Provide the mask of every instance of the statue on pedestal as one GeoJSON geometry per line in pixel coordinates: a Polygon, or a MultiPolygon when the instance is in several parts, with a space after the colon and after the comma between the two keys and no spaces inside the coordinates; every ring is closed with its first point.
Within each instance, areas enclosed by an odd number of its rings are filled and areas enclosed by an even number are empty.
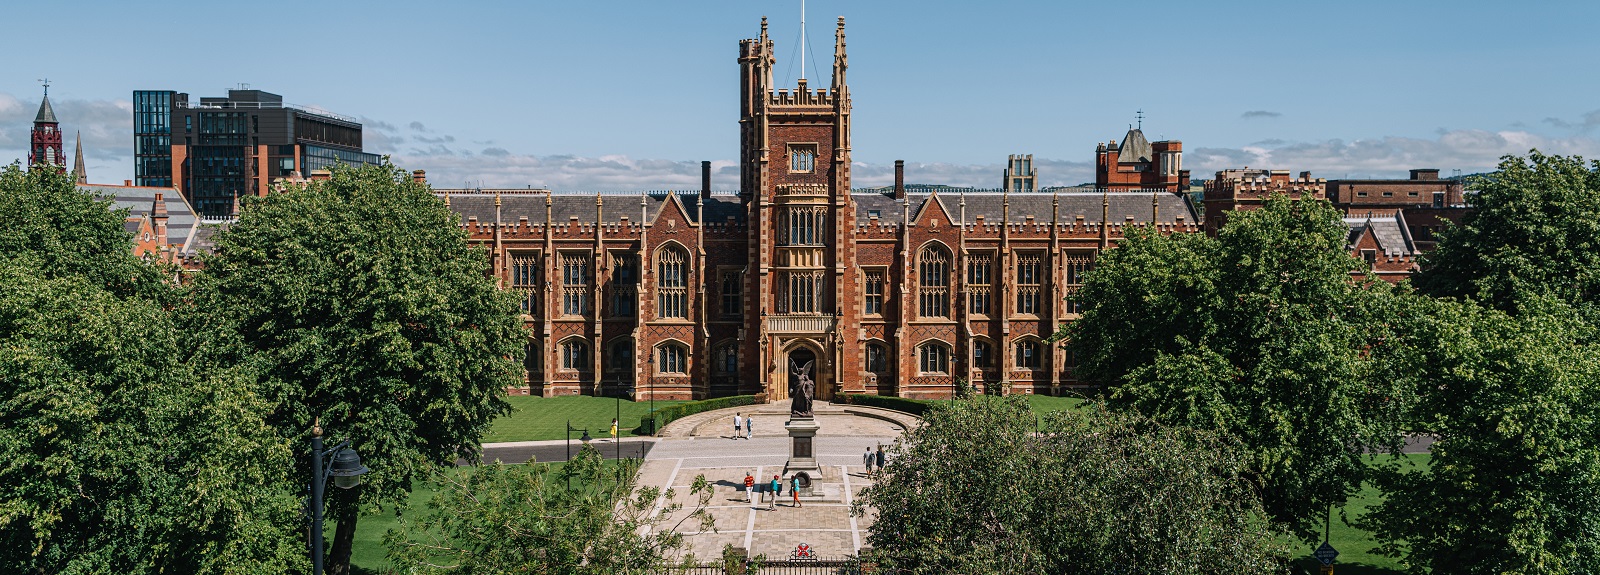
{"type": "Polygon", "coordinates": [[[792,392],[791,417],[813,417],[812,400],[816,384],[811,380],[810,373],[815,360],[809,361],[803,365],[799,365],[791,359],[791,368],[794,379],[794,383],[792,392]]]}

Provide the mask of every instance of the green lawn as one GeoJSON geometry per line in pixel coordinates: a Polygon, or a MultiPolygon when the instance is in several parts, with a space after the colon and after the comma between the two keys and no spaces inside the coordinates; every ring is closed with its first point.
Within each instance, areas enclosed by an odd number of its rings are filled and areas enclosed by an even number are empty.
{"type": "MultiPolygon", "coordinates": [[[[611,419],[618,417],[620,407],[620,434],[625,437],[632,436],[631,430],[637,427],[650,410],[651,402],[634,402],[612,398],[585,396],[565,396],[548,398],[532,396],[511,396],[506,398],[516,411],[496,420],[483,439],[484,443],[501,442],[564,439],[566,435],[565,428],[568,422],[579,431],[573,433],[574,440],[587,428],[593,438],[608,437],[611,419]]],[[[653,403],[657,409],[684,402],[658,400],[653,403]]]]}
{"type": "Polygon", "coordinates": [[[1077,409],[1085,402],[1084,398],[1072,396],[1052,396],[1035,394],[1026,396],[1032,410],[1037,414],[1043,414],[1056,411],[1077,409]]]}
{"type": "MultiPolygon", "coordinates": [[[[1376,488],[1368,485],[1340,510],[1335,510],[1330,531],[1329,543],[1340,553],[1334,564],[1336,573],[1343,575],[1396,575],[1408,572],[1398,559],[1372,554],[1377,542],[1369,532],[1346,524],[1341,519],[1341,510],[1352,522],[1362,517],[1368,508],[1381,501],[1381,495],[1376,488]]],[[[1311,554],[1319,542],[1305,547],[1297,553],[1296,567],[1304,573],[1316,573],[1319,565],[1311,554]]],[[[1407,458],[1413,464],[1424,467],[1430,464],[1431,454],[1408,454],[1407,458]]]]}
{"type": "MultiPolygon", "coordinates": [[[[398,528],[399,522],[394,509],[390,508],[381,512],[364,514],[358,522],[352,549],[351,566],[356,574],[380,574],[391,567],[387,557],[388,549],[383,540],[389,530],[398,528]]],[[[406,512],[408,519],[420,518],[428,511],[427,505],[436,493],[432,485],[426,482],[418,482],[410,496],[406,512]]],[[[559,471],[559,463],[538,463],[545,475],[559,471]]],[[[330,523],[326,527],[326,540],[330,552],[334,534],[334,525],[330,523]]],[[[449,475],[459,477],[463,471],[461,467],[444,470],[449,475]]],[[[615,467],[617,462],[608,460],[602,463],[607,467],[615,467]]]]}

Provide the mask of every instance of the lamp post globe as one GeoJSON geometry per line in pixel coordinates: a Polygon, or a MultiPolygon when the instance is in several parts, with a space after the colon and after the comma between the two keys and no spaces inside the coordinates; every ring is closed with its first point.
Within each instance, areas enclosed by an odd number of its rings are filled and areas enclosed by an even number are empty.
{"type": "Polygon", "coordinates": [[[359,455],[352,449],[346,448],[337,452],[332,459],[329,475],[333,477],[335,486],[342,489],[350,489],[359,485],[361,481],[360,476],[368,472],[369,468],[363,465],[359,455]]]}

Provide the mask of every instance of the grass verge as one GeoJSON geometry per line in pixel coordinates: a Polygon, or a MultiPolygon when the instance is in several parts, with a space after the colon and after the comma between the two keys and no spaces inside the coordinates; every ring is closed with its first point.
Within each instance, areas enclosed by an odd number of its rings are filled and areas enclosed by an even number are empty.
{"type": "MultiPolygon", "coordinates": [[[[619,432],[622,437],[630,437],[651,409],[651,402],[636,402],[603,397],[581,396],[540,397],[530,396],[511,396],[506,398],[515,411],[496,420],[483,438],[484,443],[565,439],[567,422],[579,430],[572,434],[575,440],[586,428],[594,439],[608,436],[612,418],[619,418],[619,432]]],[[[656,400],[653,407],[660,409],[684,402],[656,400]]]]}

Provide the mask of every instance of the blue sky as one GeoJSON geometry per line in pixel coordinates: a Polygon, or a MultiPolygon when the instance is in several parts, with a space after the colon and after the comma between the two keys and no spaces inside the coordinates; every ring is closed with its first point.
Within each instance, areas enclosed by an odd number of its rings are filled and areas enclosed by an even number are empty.
{"type": "MultiPolygon", "coordinates": [[[[1393,176],[1415,166],[1472,172],[1490,169],[1500,155],[1530,149],[1600,158],[1598,2],[1406,2],[915,2],[808,0],[809,28],[820,84],[826,85],[835,17],[846,16],[855,127],[856,186],[886,184],[893,160],[905,159],[910,182],[994,186],[1007,153],[1034,153],[1046,185],[1087,181],[1095,143],[1121,137],[1140,108],[1148,136],[1183,140],[1195,177],[1242,166],[1312,171],[1321,177],[1393,176]]],[[[757,36],[760,16],[770,18],[780,86],[794,82],[799,1],[401,2],[23,2],[7,6],[8,32],[0,37],[0,159],[22,158],[44,76],[65,130],[83,130],[92,180],[115,183],[132,177],[130,94],[135,89],[175,89],[196,97],[219,95],[241,83],[284,95],[286,100],[364,119],[369,150],[390,154],[406,169],[426,169],[436,185],[546,186],[575,190],[695,188],[700,160],[715,160],[719,189],[736,184],[738,40],[757,36]]]]}

